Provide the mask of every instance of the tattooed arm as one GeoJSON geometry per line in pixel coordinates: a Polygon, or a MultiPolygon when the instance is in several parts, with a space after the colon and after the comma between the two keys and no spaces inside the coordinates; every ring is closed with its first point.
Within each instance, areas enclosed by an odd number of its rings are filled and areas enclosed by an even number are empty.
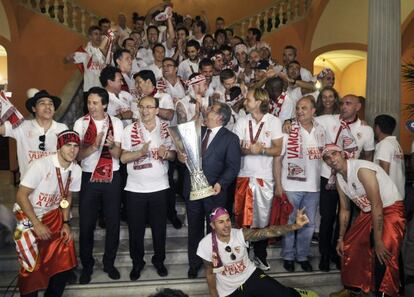
{"type": "Polygon", "coordinates": [[[204,266],[206,273],[206,277],[209,290],[210,294],[211,297],[217,297],[219,296],[217,291],[216,282],[216,276],[213,272],[213,267],[212,263],[205,260],[203,260],[204,266]]]}
{"type": "Polygon", "coordinates": [[[258,241],[270,238],[283,236],[285,234],[289,232],[297,230],[301,228],[309,222],[308,218],[304,212],[304,209],[302,209],[297,211],[296,220],[295,224],[285,225],[280,225],[276,226],[274,225],[259,229],[247,229],[243,228],[243,234],[246,241],[258,241]]]}
{"type": "Polygon", "coordinates": [[[387,264],[391,256],[390,252],[386,248],[382,239],[383,229],[383,205],[381,200],[379,186],[375,171],[366,168],[362,168],[358,170],[358,178],[361,182],[367,194],[367,198],[371,203],[371,210],[372,214],[373,228],[375,247],[375,251],[379,261],[382,264],[387,264]]]}

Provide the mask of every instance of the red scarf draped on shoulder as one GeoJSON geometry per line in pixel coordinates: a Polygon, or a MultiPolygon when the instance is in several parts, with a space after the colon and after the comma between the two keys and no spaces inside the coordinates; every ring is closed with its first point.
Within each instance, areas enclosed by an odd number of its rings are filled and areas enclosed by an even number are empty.
{"type": "MultiPolygon", "coordinates": [[[[113,166],[112,157],[107,146],[103,145],[101,152],[100,157],[93,173],[90,180],[92,182],[100,182],[109,183],[112,181],[113,173],[113,166]]],[[[93,145],[96,139],[97,135],[97,129],[94,120],[89,114],[84,117],[84,121],[89,121],[88,126],[83,138],[83,144],[89,145],[93,145]]],[[[105,120],[104,133],[106,129],[105,142],[109,134],[114,135],[113,127],[111,119],[107,114],[105,120]]]]}

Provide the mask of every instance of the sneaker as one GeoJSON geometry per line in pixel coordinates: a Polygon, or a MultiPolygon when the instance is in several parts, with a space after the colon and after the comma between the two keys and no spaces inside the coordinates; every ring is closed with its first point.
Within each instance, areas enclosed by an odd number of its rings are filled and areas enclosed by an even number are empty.
{"type": "Polygon", "coordinates": [[[342,289],[341,291],[332,293],[331,292],[330,297],[362,297],[362,293],[361,291],[357,292],[346,289],[342,289]]]}
{"type": "Polygon", "coordinates": [[[255,256],[253,261],[258,268],[264,271],[266,271],[270,270],[270,266],[265,259],[262,260],[260,259],[256,256],[255,256]]]}
{"type": "Polygon", "coordinates": [[[319,297],[319,295],[313,291],[309,290],[295,288],[295,290],[299,293],[301,297],[319,297]]]}

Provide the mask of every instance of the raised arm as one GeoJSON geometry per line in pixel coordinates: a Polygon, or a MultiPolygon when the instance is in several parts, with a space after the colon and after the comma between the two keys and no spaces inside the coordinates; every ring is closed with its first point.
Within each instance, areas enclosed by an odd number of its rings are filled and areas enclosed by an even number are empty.
{"type": "Polygon", "coordinates": [[[302,209],[297,211],[296,220],[295,224],[283,225],[277,225],[279,226],[274,225],[259,229],[247,229],[243,228],[243,234],[246,241],[258,241],[270,238],[282,236],[289,232],[297,230],[301,228],[309,222],[308,218],[304,212],[304,209],[302,209]]]}

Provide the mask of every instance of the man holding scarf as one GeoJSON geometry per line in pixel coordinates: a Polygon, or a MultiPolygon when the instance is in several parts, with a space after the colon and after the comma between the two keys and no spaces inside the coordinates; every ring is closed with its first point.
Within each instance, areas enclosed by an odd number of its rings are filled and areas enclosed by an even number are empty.
{"type": "Polygon", "coordinates": [[[18,222],[14,237],[21,267],[19,273],[18,285],[20,292],[20,296],[33,297],[37,296],[39,290],[47,288],[44,296],[61,296],[69,275],[69,271],[77,265],[74,244],[70,227],[70,208],[72,197],[72,192],[80,191],[81,175],[81,169],[75,162],[79,149],[80,140],[78,135],[75,131],[67,130],[60,133],[57,137],[57,154],[51,155],[35,161],[29,168],[23,178],[17,193],[14,211],[18,222]]]}
{"type": "Polygon", "coordinates": [[[325,131],[323,127],[314,121],[313,117],[315,113],[315,102],[312,96],[306,96],[299,100],[296,106],[296,118],[292,123],[291,129],[289,134],[285,135],[284,148],[284,157],[277,160],[282,164],[276,168],[281,168],[277,175],[281,180],[282,188],[293,207],[293,211],[289,218],[288,223],[290,224],[294,223],[296,216],[296,211],[305,207],[310,222],[303,228],[297,232],[296,237],[294,233],[289,233],[284,236],[282,242],[282,255],[284,262],[283,266],[288,272],[294,272],[294,260],[298,261],[304,271],[309,272],[313,270],[308,258],[310,253],[310,246],[312,237],[315,227],[315,220],[317,208],[319,201],[320,172],[321,168],[321,154],[326,142],[325,131]]]}
{"type": "MultiPolygon", "coordinates": [[[[345,151],[347,158],[359,159],[362,154],[365,160],[372,161],[375,147],[374,140],[374,133],[371,127],[362,123],[357,114],[361,107],[360,99],[354,95],[346,95],[341,99],[340,115],[324,115],[314,118],[318,123],[324,127],[328,135],[328,139],[341,147],[345,151]]],[[[322,164],[320,190],[320,209],[321,221],[320,225],[319,250],[321,257],[319,265],[319,269],[323,271],[329,271],[332,260],[339,269],[340,263],[335,250],[337,235],[337,231],[334,233],[333,227],[337,218],[337,210],[339,198],[335,185],[335,178],[334,173],[324,161],[322,164]]]]}
{"type": "Polygon", "coordinates": [[[99,87],[89,89],[88,96],[88,114],[76,121],[73,129],[78,132],[82,142],[78,158],[81,162],[82,171],[82,185],[80,195],[79,213],[80,223],[80,256],[83,268],[79,281],[82,285],[90,282],[93,271],[94,261],[92,254],[94,241],[94,233],[98,212],[98,205],[102,204],[106,226],[105,249],[103,257],[103,269],[111,279],[120,279],[120,273],[114,266],[119,240],[121,191],[119,169],[119,159],[121,151],[120,145],[122,137],[123,125],[120,119],[108,115],[106,111],[109,100],[108,92],[104,89],[99,87]]]}

